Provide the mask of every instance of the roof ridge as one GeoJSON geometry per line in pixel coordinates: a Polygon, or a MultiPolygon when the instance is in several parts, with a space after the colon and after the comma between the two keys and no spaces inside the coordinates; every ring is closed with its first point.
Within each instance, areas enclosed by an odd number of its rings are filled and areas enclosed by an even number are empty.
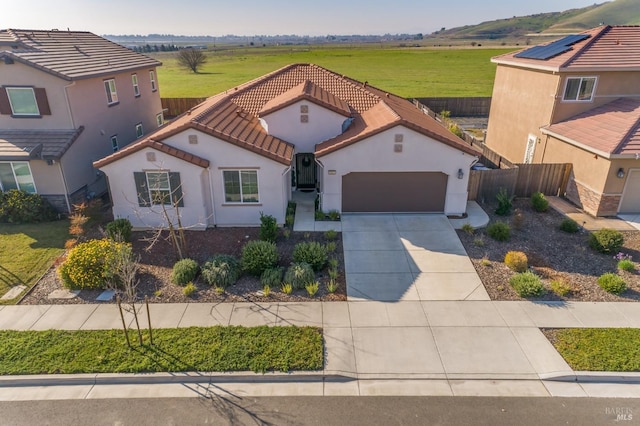
{"type": "MultiPolygon", "coordinates": [[[[618,153],[621,148],[625,146],[631,137],[636,131],[640,126],[640,115],[634,123],[629,126],[629,128],[618,144],[614,148],[611,152],[615,154],[618,153]]],[[[629,100],[629,98],[619,98],[616,100],[629,100]]]]}
{"type": "MultiPolygon", "coordinates": [[[[595,35],[591,36],[589,40],[578,50],[569,58],[563,63],[558,68],[562,68],[570,65],[579,56],[583,53],[606,34],[611,31],[612,26],[608,25],[604,25],[601,30],[596,33],[595,35]]],[[[592,29],[590,30],[586,30],[581,33],[582,34],[588,33],[594,30],[592,29]]]]}

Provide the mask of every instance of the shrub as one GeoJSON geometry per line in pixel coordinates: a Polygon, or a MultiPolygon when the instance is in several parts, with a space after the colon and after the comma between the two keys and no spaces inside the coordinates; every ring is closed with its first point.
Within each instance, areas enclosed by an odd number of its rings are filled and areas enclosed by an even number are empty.
{"type": "Polygon", "coordinates": [[[485,244],[484,238],[482,236],[478,236],[480,237],[475,238],[473,242],[475,246],[479,247],[483,247],[485,244]]]}
{"type": "Polygon", "coordinates": [[[538,276],[528,270],[527,272],[519,273],[510,278],[510,283],[511,285],[520,297],[526,297],[541,296],[545,290],[541,280],[538,276]]]}
{"type": "Polygon", "coordinates": [[[314,297],[317,292],[319,288],[319,282],[317,281],[312,281],[314,282],[310,282],[305,285],[305,288],[307,292],[310,297],[314,297]]]}
{"type": "Polygon", "coordinates": [[[173,267],[171,277],[171,282],[178,285],[184,285],[192,281],[196,278],[199,268],[198,263],[194,260],[186,258],[176,262],[173,267]]]}
{"type": "Polygon", "coordinates": [[[496,221],[487,227],[487,234],[493,239],[497,241],[506,241],[510,239],[510,228],[508,224],[500,221],[496,221]]]}
{"type": "Polygon", "coordinates": [[[283,236],[287,239],[289,238],[291,234],[291,230],[289,229],[284,229],[283,232],[283,236]]]}
{"type": "Polygon", "coordinates": [[[622,234],[616,230],[604,228],[591,233],[589,237],[589,244],[592,249],[602,253],[611,253],[618,252],[624,243],[624,239],[622,234]]]}
{"type": "Polygon", "coordinates": [[[511,269],[516,272],[525,272],[528,267],[528,260],[526,254],[522,252],[518,251],[510,251],[505,254],[504,263],[511,269]]]}
{"type": "Polygon", "coordinates": [[[548,210],[549,204],[548,200],[546,199],[545,195],[540,192],[536,192],[532,194],[530,201],[533,209],[538,212],[545,212],[548,210]]]}
{"type": "Polygon", "coordinates": [[[201,274],[203,279],[210,285],[215,287],[224,289],[229,286],[234,284],[238,279],[240,275],[240,266],[238,261],[235,257],[228,255],[216,255],[208,259],[202,267],[201,274]]]}
{"type": "Polygon", "coordinates": [[[261,284],[264,286],[268,286],[275,287],[279,286],[282,282],[283,272],[284,272],[282,267],[278,267],[276,268],[271,268],[264,271],[261,276],[261,284]]]}
{"type": "Polygon", "coordinates": [[[194,282],[188,282],[182,290],[184,295],[188,297],[192,296],[197,290],[197,287],[192,283],[194,282]]]}
{"type": "Polygon", "coordinates": [[[635,265],[633,261],[629,259],[623,259],[619,261],[618,260],[617,267],[620,271],[621,270],[628,272],[634,272],[635,270],[635,265]]]}
{"type": "Polygon", "coordinates": [[[67,258],[58,269],[59,274],[64,286],[70,289],[103,289],[110,285],[116,285],[118,284],[112,270],[111,265],[117,252],[121,250],[132,251],[128,244],[112,241],[108,239],[101,239],[99,240],[91,240],[87,242],[79,244],[69,251],[67,258]]]}
{"type": "Polygon", "coordinates": [[[519,209],[515,209],[514,214],[511,220],[511,224],[515,230],[521,230],[524,226],[525,218],[524,213],[519,209]]]}
{"type": "Polygon", "coordinates": [[[552,291],[559,296],[565,296],[571,291],[571,287],[563,280],[562,279],[559,279],[551,281],[550,286],[552,291]]]}
{"type": "Polygon", "coordinates": [[[315,220],[317,221],[321,221],[325,220],[325,214],[323,211],[317,210],[316,210],[314,214],[315,220]]]}
{"type": "Polygon", "coordinates": [[[327,241],[332,241],[336,240],[338,235],[337,231],[333,230],[327,230],[326,232],[325,230],[324,236],[327,241]]]}
{"type": "Polygon", "coordinates": [[[268,285],[264,285],[263,288],[263,294],[265,297],[269,297],[271,293],[271,287],[268,285]]]}
{"type": "Polygon", "coordinates": [[[284,279],[285,283],[289,283],[296,289],[301,289],[305,287],[309,282],[315,281],[315,276],[314,272],[312,268],[309,264],[305,263],[293,263],[286,271],[284,279]]]}
{"type": "Polygon", "coordinates": [[[566,218],[561,221],[561,222],[559,226],[559,229],[565,232],[570,233],[576,233],[578,232],[580,228],[577,222],[574,220],[570,218],[566,218]]]}
{"type": "Polygon", "coordinates": [[[58,214],[51,204],[44,198],[38,194],[29,193],[14,189],[4,192],[0,192],[0,222],[13,223],[35,223],[55,220],[58,216],[58,214]]]}
{"type": "Polygon", "coordinates": [[[315,272],[323,268],[327,262],[327,252],[324,246],[316,242],[303,242],[298,244],[294,247],[292,256],[294,262],[301,263],[301,262],[308,263],[312,267],[315,272]]]}
{"type": "Polygon", "coordinates": [[[131,242],[132,224],[128,219],[124,218],[120,218],[111,222],[106,225],[106,230],[107,236],[113,240],[127,242],[131,242]]]}
{"type": "Polygon", "coordinates": [[[264,215],[263,212],[260,212],[260,221],[261,223],[259,236],[260,240],[271,242],[275,242],[277,237],[278,228],[277,223],[275,217],[268,215],[264,215]]]}
{"type": "Polygon", "coordinates": [[[259,276],[267,269],[274,267],[278,261],[278,254],[276,246],[274,243],[266,241],[250,241],[243,246],[241,259],[242,269],[254,276],[259,276]]]}
{"type": "Polygon", "coordinates": [[[337,278],[339,274],[337,269],[335,268],[329,268],[328,273],[330,279],[337,279],[337,278]]]}
{"type": "Polygon", "coordinates": [[[327,214],[328,218],[333,221],[337,221],[340,220],[340,212],[337,210],[330,210],[327,214]]]}
{"type": "Polygon", "coordinates": [[[495,211],[496,215],[506,216],[510,214],[512,208],[514,196],[509,194],[505,188],[501,188],[496,196],[496,198],[498,205],[495,211]]]}
{"type": "Polygon", "coordinates": [[[285,225],[289,228],[293,228],[295,220],[295,216],[292,214],[287,214],[285,218],[285,225]]]}
{"type": "Polygon", "coordinates": [[[281,287],[281,291],[285,294],[291,294],[293,290],[293,287],[291,283],[283,283],[281,287]]]}
{"type": "Polygon", "coordinates": [[[475,232],[475,230],[473,226],[469,223],[466,223],[462,225],[461,230],[468,234],[469,235],[473,235],[475,232]]]}
{"type": "Polygon", "coordinates": [[[333,292],[334,294],[338,287],[337,281],[336,283],[335,279],[330,279],[327,285],[327,291],[332,294],[333,292]]]}
{"type": "Polygon", "coordinates": [[[617,295],[625,291],[627,287],[625,281],[619,276],[613,273],[605,273],[598,278],[597,282],[600,287],[604,290],[610,293],[617,295]]]}
{"type": "Polygon", "coordinates": [[[328,253],[332,253],[336,250],[337,246],[337,245],[335,241],[330,241],[325,244],[325,251],[328,253]]]}
{"type": "Polygon", "coordinates": [[[337,269],[339,265],[339,262],[337,258],[333,257],[328,260],[328,264],[330,269],[337,269]]]}

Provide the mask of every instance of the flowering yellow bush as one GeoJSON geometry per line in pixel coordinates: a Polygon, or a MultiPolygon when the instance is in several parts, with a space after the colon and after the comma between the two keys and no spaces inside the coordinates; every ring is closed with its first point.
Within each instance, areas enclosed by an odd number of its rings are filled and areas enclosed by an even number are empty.
{"type": "Polygon", "coordinates": [[[509,251],[505,256],[504,262],[508,267],[516,272],[521,273],[526,271],[528,267],[528,260],[526,254],[522,252],[518,251],[509,251]]]}
{"type": "Polygon", "coordinates": [[[58,272],[64,286],[70,289],[101,289],[107,286],[114,276],[110,266],[115,254],[120,250],[131,250],[130,244],[115,242],[108,239],[102,239],[100,240],[91,240],[87,242],[79,244],[70,251],[64,263],[59,267],[58,272]]]}

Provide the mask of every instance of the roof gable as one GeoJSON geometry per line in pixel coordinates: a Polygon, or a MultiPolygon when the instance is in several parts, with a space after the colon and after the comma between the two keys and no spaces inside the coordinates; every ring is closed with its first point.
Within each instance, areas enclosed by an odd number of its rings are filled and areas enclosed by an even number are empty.
{"type": "Polygon", "coordinates": [[[272,99],[265,104],[258,113],[259,116],[263,117],[269,114],[303,100],[307,100],[337,113],[347,117],[351,116],[351,111],[348,104],[344,101],[323,89],[315,84],[311,80],[307,80],[278,96],[272,99]]]}
{"type": "Polygon", "coordinates": [[[126,147],[100,160],[94,162],[93,167],[100,168],[141,150],[147,148],[151,148],[167,154],[200,167],[205,168],[209,167],[209,161],[198,156],[189,153],[183,150],[175,148],[161,142],[148,139],[138,143],[131,144],[126,147]]]}

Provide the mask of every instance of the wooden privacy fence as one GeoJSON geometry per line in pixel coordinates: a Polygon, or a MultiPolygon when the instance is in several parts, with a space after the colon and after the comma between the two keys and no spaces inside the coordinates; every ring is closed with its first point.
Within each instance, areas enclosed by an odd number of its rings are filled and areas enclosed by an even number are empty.
{"type": "Polygon", "coordinates": [[[519,197],[529,197],[535,192],[540,192],[546,195],[557,196],[561,195],[565,192],[573,165],[568,164],[517,164],[514,168],[504,169],[478,170],[470,170],[468,194],[468,200],[493,200],[501,188],[505,188],[509,194],[519,197]]]}
{"type": "Polygon", "coordinates": [[[164,118],[172,118],[177,116],[185,112],[203,102],[207,99],[205,98],[161,98],[162,107],[164,112],[164,118]]]}
{"type": "Polygon", "coordinates": [[[442,111],[449,111],[452,116],[483,117],[488,117],[491,103],[491,97],[429,97],[427,98],[416,98],[416,100],[438,114],[442,111]]]}

